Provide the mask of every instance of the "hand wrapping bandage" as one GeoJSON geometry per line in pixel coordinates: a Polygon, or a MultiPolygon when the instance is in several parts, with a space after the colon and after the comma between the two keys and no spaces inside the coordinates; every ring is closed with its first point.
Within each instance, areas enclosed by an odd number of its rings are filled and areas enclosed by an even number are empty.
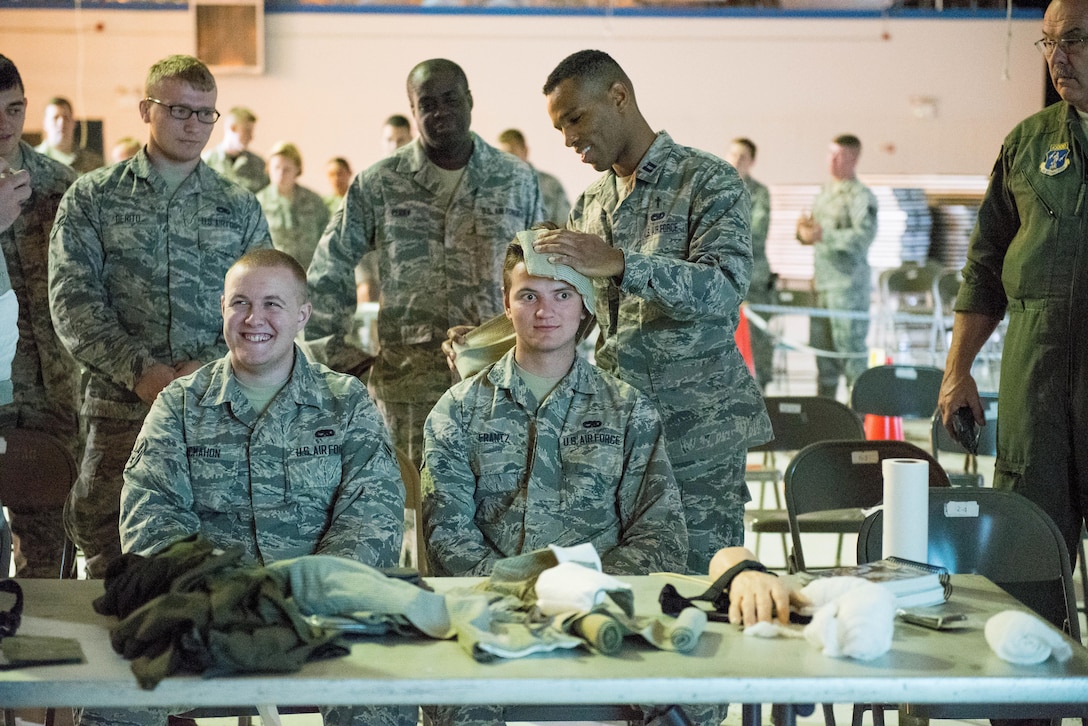
{"type": "Polygon", "coordinates": [[[1052,656],[1059,662],[1064,662],[1072,658],[1072,649],[1069,643],[1057,632],[1036,616],[1022,611],[1008,610],[992,616],[986,623],[984,633],[987,642],[998,657],[1010,663],[1023,664],[1037,664],[1045,661],[1052,656]]]}

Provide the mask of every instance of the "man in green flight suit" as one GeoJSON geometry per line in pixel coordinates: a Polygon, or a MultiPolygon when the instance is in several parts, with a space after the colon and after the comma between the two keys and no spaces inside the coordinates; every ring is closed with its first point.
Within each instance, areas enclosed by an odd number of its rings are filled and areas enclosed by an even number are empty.
{"type": "Polygon", "coordinates": [[[956,301],[954,325],[939,401],[940,414],[950,431],[955,412],[966,405],[979,425],[985,420],[971,364],[1007,312],[1009,319],[1001,358],[995,486],[1019,492],[1039,505],[1059,526],[1074,561],[1088,505],[1088,341],[1085,313],[1088,308],[1088,258],[1084,248],[1088,233],[1084,179],[1088,176],[1085,117],[1088,112],[1088,0],[1053,0],[1043,18],[1043,38],[1036,43],[1046,60],[1051,78],[1062,100],[1025,119],[1005,137],[970,241],[963,282],[956,301]]]}

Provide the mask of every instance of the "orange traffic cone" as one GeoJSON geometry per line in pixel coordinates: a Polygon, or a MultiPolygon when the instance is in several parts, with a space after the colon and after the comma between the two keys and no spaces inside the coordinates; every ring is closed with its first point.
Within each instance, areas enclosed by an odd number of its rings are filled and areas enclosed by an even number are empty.
{"type": "Polygon", "coordinates": [[[751,347],[751,337],[749,325],[745,313],[745,307],[743,304],[739,310],[739,320],[735,335],[736,345],[752,376],[755,376],[754,360],[751,347]]]}
{"type": "Polygon", "coordinates": [[[867,440],[904,440],[902,418],[898,417],[867,414],[864,418],[864,432],[867,440]]]}
{"type": "MultiPolygon", "coordinates": [[[[867,440],[904,440],[902,417],[882,416],[867,414],[864,418],[864,429],[867,440]]],[[[885,365],[892,365],[892,359],[890,356],[885,358],[885,365]]]]}

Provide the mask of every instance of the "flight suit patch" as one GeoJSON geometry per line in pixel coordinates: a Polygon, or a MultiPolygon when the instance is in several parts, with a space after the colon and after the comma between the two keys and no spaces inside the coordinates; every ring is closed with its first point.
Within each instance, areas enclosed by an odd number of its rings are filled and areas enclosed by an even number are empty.
{"type": "Polygon", "coordinates": [[[1042,174],[1049,176],[1054,176],[1066,170],[1070,164],[1070,152],[1068,143],[1052,145],[1046,153],[1044,160],[1040,165],[1039,169],[1042,174]]]}

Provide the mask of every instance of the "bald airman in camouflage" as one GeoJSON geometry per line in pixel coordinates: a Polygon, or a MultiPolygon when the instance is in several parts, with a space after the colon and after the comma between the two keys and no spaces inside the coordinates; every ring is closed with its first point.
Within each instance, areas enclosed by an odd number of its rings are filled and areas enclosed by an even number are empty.
{"type": "MultiPolygon", "coordinates": [[[[0,426],[44,431],[57,437],[77,461],[81,450],[78,415],[80,369],[58,339],[49,313],[47,264],[49,237],[60,200],[77,175],[72,169],[37,152],[19,138],[25,121],[26,100],[22,80],[13,62],[0,55],[0,107],[8,132],[0,136],[0,157],[8,169],[25,171],[29,177],[31,192],[11,226],[0,233],[0,238],[9,284],[18,302],[18,342],[10,370],[14,401],[0,409],[0,426]]],[[[3,502],[13,511],[12,531],[19,536],[24,563],[16,571],[19,577],[59,577],[64,545],[62,510],[24,507],[18,499],[3,502]]]]}
{"type": "Polygon", "coordinates": [[[228,355],[167,386],[151,407],[124,472],[120,526],[123,551],[147,555],[196,532],[223,546],[240,543],[261,564],[315,553],[348,557],[375,567],[394,566],[399,555],[404,492],[385,426],[359,380],[308,361],[293,341],[311,315],[303,269],[285,252],[259,249],[246,255],[228,271],[221,305],[228,355]]]}
{"type": "Polygon", "coordinates": [[[716,550],[743,543],[743,508],[750,497],[745,482],[746,449],[772,438],[764,402],[734,342],[739,305],[747,293],[752,262],[748,193],[733,167],[710,154],[676,144],[666,132],[655,133],[639,112],[630,80],[611,56],[599,51],[581,51],[562,61],[544,85],[551,121],[583,161],[606,174],[583,193],[572,212],[570,228],[544,234],[535,245],[538,250],[596,280],[599,337],[597,364],[651,397],[663,419],[669,455],[683,500],[689,539],[687,571],[704,575],[716,550]]]}
{"type": "MultiPolygon", "coordinates": [[[[344,557],[375,567],[394,566],[400,551],[404,490],[385,426],[359,380],[308,361],[293,341],[311,315],[304,271],[292,257],[276,250],[257,250],[244,255],[227,273],[221,300],[223,334],[229,350],[226,356],[167,386],[151,407],[124,472],[120,526],[123,550],[147,556],[197,532],[223,548],[240,544],[259,565],[315,553],[344,557]]],[[[416,723],[416,707],[324,707],[325,724],[411,726],[416,723]]],[[[125,723],[164,726],[170,709],[85,710],[81,724],[125,723]]]]}
{"type": "Polygon", "coordinates": [[[50,240],[49,287],[51,311],[58,335],[73,356],[91,372],[82,412],[88,425],[87,444],[78,480],[66,507],[67,529],[87,556],[88,573],[101,577],[108,561],[120,554],[117,522],[122,471],[150,404],[168,383],[225,354],[217,303],[225,271],[249,248],[269,246],[269,231],[254,195],[223,179],[199,160],[217,117],[215,80],[203,63],[189,56],[170,56],[151,67],[139,113],[151,129],[148,144],[133,159],[81,176],[62,199],[50,240]]]}
{"type": "Polygon", "coordinates": [[[450,60],[434,59],[418,64],[408,75],[408,93],[420,136],[356,177],[320,243],[308,273],[315,310],[307,335],[311,338],[328,337],[328,363],[337,370],[352,370],[363,360],[363,351],[344,348],[356,306],[354,268],[366,252],[377,251],[382,304],[377,323],[379,350],[368,382],[397,445],[418,464],[422,459],[422,430],[425,417],[453,380],[440,347],[448,329],[464,324],[477,325],[501,312],[501,266],[506,243],[516,234],[544,217],[536,177],[528,166],[490,146],[470,130],[472,98],[463,70],[450,60]]]}

